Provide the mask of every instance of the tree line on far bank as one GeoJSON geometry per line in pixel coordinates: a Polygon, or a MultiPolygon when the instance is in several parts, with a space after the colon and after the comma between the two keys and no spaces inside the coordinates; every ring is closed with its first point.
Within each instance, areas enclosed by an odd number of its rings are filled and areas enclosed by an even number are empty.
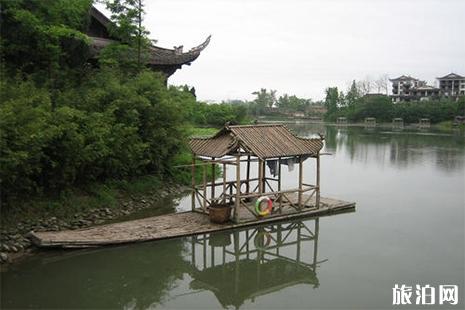
{"type": "Polygon", "coordinates": [[[361,122],[367,117],[374,117],[380,122],[391,122],[393,118],[401,118],[407,123],[417,123],[420,118],[429,118],[432,123],[436,123],[444,121],[452,121],[456,115],[465,115],[465,97],[460,97],[459,100],[455,100],[444,98],[437,100],[414,101],[393,103],[389,96],[378,94],[366,94],[362,93],[354,80],[346,94],[339,92],[337,87],[331,87],[326,89],[326,95],[324,103],[327,110],[324,119],[332,122],[336,121],[338,117],[346,117],[349,122],[361,122]]]}

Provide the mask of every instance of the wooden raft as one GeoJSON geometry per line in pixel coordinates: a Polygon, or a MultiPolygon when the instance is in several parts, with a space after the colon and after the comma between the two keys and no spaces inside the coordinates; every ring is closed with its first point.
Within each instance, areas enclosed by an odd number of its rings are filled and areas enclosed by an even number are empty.
{"type": "MultiPolygon", "coordinates": [[[[225,224],[219,224],[211,223],[207,215],[196,212],[189,211],[117,223],[109,224],[76,230],[70,230],[54,232],[33,232],[29,233],[29,237],[36,246],[43,247],[80,248],[91,247],[148,241],[195,235],[249,226],[301,217],[320,216],[341,212],[354,210],[356,204],[339,200],[321,197],[321,205],[319,209],[311,207],[311,203],[305,208],[297,212],[290,210],[281,214],[274,214],[271,216],[239,223],[230,222],[225,224]]],[[[249,211],[244,210],[244,217],[249,211]]]]}

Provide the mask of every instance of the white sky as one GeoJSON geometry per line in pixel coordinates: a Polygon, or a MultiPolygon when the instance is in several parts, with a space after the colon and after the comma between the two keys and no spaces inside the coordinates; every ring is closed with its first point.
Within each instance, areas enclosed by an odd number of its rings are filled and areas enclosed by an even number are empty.
{"type": "Polygon", "coordinates": [[[195,86],[198,98],[204,100],[253,99],[252,92],[261,88],[276,89],[279,94],[286,93],[316,100],[324,98],[324,89],[329,86],[338,86],[345,91],[352,79],[375,78],[385,73],[392,77],[408,74],[434,84],[435,77],[454,72],[465,76],[465,0],[280,0],[145,0],[146,12],[144,24],[151,33],[150,37],[158,40],[157,45],[170,48],[184,44],[184,51],[201,43],[211,33],[211,43],[191,66],[184,66],[170,78],[169,83],[177,85],[186,84],[195,86]]]}

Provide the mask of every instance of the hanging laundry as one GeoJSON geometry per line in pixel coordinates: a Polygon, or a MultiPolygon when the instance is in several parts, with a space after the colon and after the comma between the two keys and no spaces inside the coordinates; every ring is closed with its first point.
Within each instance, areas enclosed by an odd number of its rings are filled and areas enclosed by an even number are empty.
{"type": "Polygon", "coordinates": [[[267,160],[266,163],[270,171],[270,174],[274,177],[276,177],[278,174],[278,160],[267,160]]]}

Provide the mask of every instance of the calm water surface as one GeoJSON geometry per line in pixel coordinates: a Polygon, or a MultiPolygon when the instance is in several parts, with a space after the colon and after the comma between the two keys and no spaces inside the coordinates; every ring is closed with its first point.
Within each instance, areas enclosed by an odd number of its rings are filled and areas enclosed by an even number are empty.
{"type": "MultiPolygon", "coordinates": [[[[196,309],[217,308],[302,309],[386,309],[392,307],[392,288],[395,284],[424,285],[459,284],[459,304],[452,308],[463,309],[465,262],[464,228],[465,182],[465,136],[456,132],[415,132],[357,128],[318,127],[309,125],[296,125],[292,127],[300,136],[311,136],[320,131],[326,135],[325,151],[334,155],[322,157],[322,195],[357,202],[356,212],[314,219],[270,225],[238,231],[102,249],[73,251],[47,251],[12,266],[1,274],[1,308],[113,308],[136,309],[155,308],[196,309]]],[[[171,212],[188,209],[191,203],[187,197],[163,207],[171,212]]],[[[284,167],[286,188],[297,186],[297,169],[290,171],[284,167]]],[[[306,181],[313,181],[314,162],[308,159],[305,163],[306,181]]]]}

